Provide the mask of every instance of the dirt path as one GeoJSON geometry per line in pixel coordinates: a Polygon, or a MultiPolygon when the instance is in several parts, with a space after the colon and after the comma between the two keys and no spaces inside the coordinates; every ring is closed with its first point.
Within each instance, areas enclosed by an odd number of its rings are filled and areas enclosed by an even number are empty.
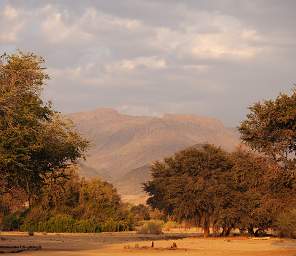
{"type": "MultiPolygon", "coordinates": [[[[182,256],[264,256],[296,256],[296,241],[292,240],[273,239],[261,239],[235,238],[211,238],[205,239],[192,237],[192,234],[186,234],[187,238],[179,239],[185,234],[168,234],[161,236],[156,236],[140,235],[129,232],[125,233],[80,234],[46,234],[48,235],[37,234],[29,238],[26,234],[17,233],[1,234],[0,245],[27,245],[25,246],[39,245],[43,246],[41,251],[24,252],[17,254],[23,256],[51,256],[55,255],[64,256],[134,256],[148,256],[152,255],[167,256],[182,256]],[[178,245],[176,250],[169,249],[174,242],[178,245]],[[154,241],[154,248],[151,248],[151,241],[154,241]]],[[[0,254],[3,255],[14,255],[12,254],[0,254]]]]}

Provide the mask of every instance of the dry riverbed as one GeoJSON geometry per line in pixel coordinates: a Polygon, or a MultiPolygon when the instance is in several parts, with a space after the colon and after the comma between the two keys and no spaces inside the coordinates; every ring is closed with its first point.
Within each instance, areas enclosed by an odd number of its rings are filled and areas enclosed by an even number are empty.
{"type": "MultiPolygon", "coordinates": [[[[17,254],[23,256],[50,256],[54,255],[67,256],[127,256],[131,255],[140,256],[148,256],[152,255],[167,256],[173,255],[191,256],[192,255],[201,256],[296,256],[296,241],[292,240],[272,238],[258,239],[252,239],[240,237],[224,238],[211,238],[205,239],[190,233],[183,234],[181,233],[167,233],[161,236],[145,235],[141,235],[131,232],[125,232],[121,233],[82,234],[36,234],[30,237],[24,233],[0,233],[0,247],[9,246],[21,246],[30,247],[41,246],[42,250],[30,251],[25,251],[17,254]],[[178,248],[170,248],[175,242],[178,248]],[[152,241],[155,247],[151,248],[152,241]]],[[[3,255],[14,255],[12,254],[4,253],[3,255]]]]}

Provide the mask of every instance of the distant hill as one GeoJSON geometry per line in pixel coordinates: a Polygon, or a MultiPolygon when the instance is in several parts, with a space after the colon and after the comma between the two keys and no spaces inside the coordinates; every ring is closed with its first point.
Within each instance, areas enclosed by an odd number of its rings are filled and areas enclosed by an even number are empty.
{"type": "Polygon", "coordinates": [[[132,116],[121,114],[112,109],[99,108],[93,111],[76,113],[67,116],[73,120],[79,131],[87,137],[92,143],[92,146],[88,153],[86,161],[82,163],[82,175],[92,177],[98,176],[111,182],[115,183],[121,193],[126,194],[137,194],[141,192],[140,188],[141,183],[149,179],[149,166],[153,161],[161,159],[189,146],[204,143],[209,143],[217,145],[229,151],[233,150],[239,143],[238,133],[233,129],[226,128],[220,121],[212,118],[192,115],[183,115],[167,114],[162,117],[132,116]]]}
{"type": "Polygon", "coordinates": [[[128,195],[136,195],[143,194],[143,183],[144,183],[150,180],[151,175],[150,174],[150,164],[149,166],[148,164],[141,167],[134,169],[130,171],[118,180],[115,181],[115,184],[121,194],[128,195]]]}

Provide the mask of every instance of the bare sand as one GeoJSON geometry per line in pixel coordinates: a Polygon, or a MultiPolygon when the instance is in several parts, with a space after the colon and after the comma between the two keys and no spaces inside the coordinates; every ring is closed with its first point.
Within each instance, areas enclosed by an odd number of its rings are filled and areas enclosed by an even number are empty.
{"type": "MultiPolygon", "coordinates": [[[[206,238],[196,237],[196,234],[167,233],[159,236],[147,235],[140,235],[133,232],[124,232],[122,233],[81,234],[36,234],[30,237],[26,234],[22,233],[0,233],[0,246],[18,245],[33,246],[41,245],[42,249],[38,251],[26,252],[18,253],[18,255],[25,256],[50,256],[54,255],[67,256],[134,256],[148,256],[152,255],[167,256],[173,255],[184,256],[252,256],[296,256],[296,241],[287,239],[270,238],[258,239],[251,239],[243,237],[219,238],[206,238]],[[173,250],[170,248],[174,241],[177,245],[177,249],[173,250]],[[154,241],[154,248],[151,248],[151,241],[154,241]]],[[[14,255],[4,253],[3,255],[14,255]]]]}

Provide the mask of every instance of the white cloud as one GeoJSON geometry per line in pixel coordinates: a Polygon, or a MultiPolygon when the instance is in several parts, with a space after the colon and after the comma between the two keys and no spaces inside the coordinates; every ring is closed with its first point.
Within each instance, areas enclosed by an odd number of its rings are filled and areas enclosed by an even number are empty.
{"type": "Polygon", "coordinates": [[[255,58],[262,50],[262,46],[255,46],[254,43],[262,41],[262,37],[255,29],[247,28],[235,18],[214,13],[196,12],[193,15],[189,10],[188,13],[187,18],[182,24],[181,29],[173,29],[165,27],[160,27],[155,30],[155,40],[150,41],[152,46],[166,52],[171,52],[180,57],[188,57],[206,59],[223,59],[227,60],[236,59],[242,59],[240,60],[255,58]]]}
{"type": "Polygon", "coordinates": [[[120,18],[102,13],[93,8],[89,8],[84,11],[81,16],[75,18],[75,20],[71,19],[71,15],[67,11],[62,11],[50,5],[48,5],[40,11],[44,17],[45,15],[45,20],[41,23],[41,28],[44,35],[51,43],[58,43],[67,42],[75,40],[79,42],[91,40],[94,40],[101,36],[100,32],[101,33],[108,31],[114,32],[115,30],[132,31],[137,30],[141,25],[140,21],[133,19],[128,19],[120,18]]]}
{"type": "Polygon", "coordinates": [[[66,21],[68,14],[66,11],[62,12],[50,5],[48,5],[40,10],[40,15],[44,17],[41,26],[41,30],[49,42],[54,43],[60,43],[72,40],[84,41],[90,39],[91,35],[84,31],[79,25],[79,20],[73,23],[67,22],[66,21]]]}
{"type": "Polygon", "coordinates": [[[2,15],[6,18],[10,20],[12,20],[18,17],[19,14],[17,10],[13,7],[9,5],[6,5],[4,8],[4,9],[2,13],[2,15]]]}
{"type": "Polygon", "coordinates": [[[24,26],[24,22],[25,22],[19,11],[15,8],[9,5],[7,5],[3,8],[2,13],[0,10],[0,25],[1,23],[0,30],[0,43],[6,44],[10,43],[14,43],[18,40],[18,35],[24,26]]]}
{"type": "Polygon", "coordinates": [[[153,56],[149,57],[140,57],[132,59],[125,59],[118,62],[113,63],[106,65],[106,70],[108,73],[119,72],[128,72],[133,71],[137,69],[163,69],[167,67],[167,64],[165,60],[159,57],[153,56]]]}
{"type": "Polygon", "coordinates": [[[92,28],[95,30],[100,29],[104,30],[117,29],[134,30],[138,29],[142,26],[140,21],[135,19],[121,18],[100,12],[93,8],[88,8],[84,13],[79,21],[77,22],[86,28],[92,28]]]}
{"type": "Polygon", "coordinates": [[[254,58],[260,50],[258,47],[253,47],[249,46],[236,34],[205,34],[207,35],[202,35],[195,38],[192,43],[191,50],[193,56],[206,59],[247,59],[254,58]]]}

